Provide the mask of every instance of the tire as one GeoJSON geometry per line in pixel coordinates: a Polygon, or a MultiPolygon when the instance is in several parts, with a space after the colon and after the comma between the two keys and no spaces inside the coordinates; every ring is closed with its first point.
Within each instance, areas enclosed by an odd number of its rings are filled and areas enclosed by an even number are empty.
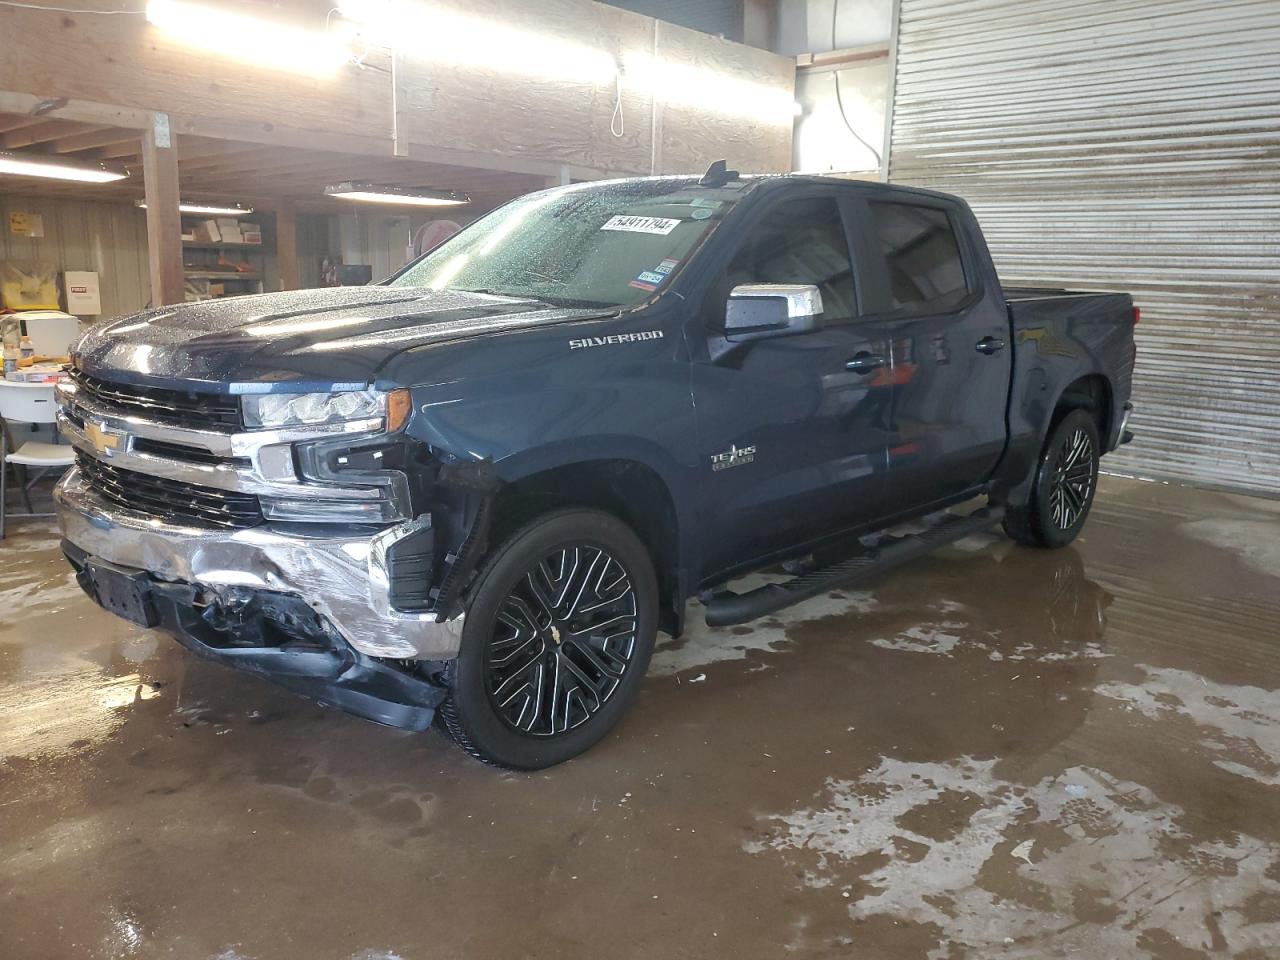
{"type": "Polygon", "coordinates": [[[1075,539],[1087,519],[1096,491],[1101,448],[1097,426],[1091,413],[1083,409],[1073,409],[1060,419],[1050,433],[1040,454],[1030,496],[1025,504],[1007,507],[1003,528],[1011,538],[1024,545],[1047,548],[1064,547],[1075,539]]]}
{"type": "Polygon", "coordinates": [[[465,618],[459,655],[443,673],[451,692],[438,714],[448,734],[471,755],[492,765],[532,771],[558,764],[586,751],[614,727],[641,685],[656,639],[659,588],[648,551],[633,531],[614,516],[597,510],[574,509],[545,514],[515,531],[491,555],[477,576],[465,618]]]}

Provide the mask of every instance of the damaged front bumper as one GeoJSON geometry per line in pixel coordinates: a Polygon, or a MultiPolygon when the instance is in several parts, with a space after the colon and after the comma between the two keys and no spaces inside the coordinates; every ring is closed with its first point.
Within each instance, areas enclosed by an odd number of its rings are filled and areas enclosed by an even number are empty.
{"type": "Polygon", "coordinates": [[[462,616],[440,623],[434,614],[394,610],[386,557],[397,542],[419,532],[423,521],[411,521],[367,535],[342,535],[318,525],[280,524],[229,530],[172,525],[122,508],[97,496],[76,469],[71,469],[55,489],[59,520],[66,543],[85,558],[96,558],[119,568],[143,572],[158,585],[175,584],[193,588],[192,597],[207,605],[234,607],[252,594],[297,597],[316,613],[354,652],[367,657],[441,660],[456,657],[461,640],[462,616]]]}
{"type": "Polygon", "coordinates": [[[300,598],[233,589],[211,605],[209,593],[190,584],[155,581],[144,572],[105,563],[64,540],[63,549],[85,591],[105,608],[120,614],[133,602],[139,622],[165,630],[186,647],[203,658],[262,677],[293,692],[375,722],[416,732],[427,729],[448,692],[418,673],[356,651],[300,598]],[[132,600],[122,600],[120,589],[106,588],[106,579],[134,587],[132,600]]]}

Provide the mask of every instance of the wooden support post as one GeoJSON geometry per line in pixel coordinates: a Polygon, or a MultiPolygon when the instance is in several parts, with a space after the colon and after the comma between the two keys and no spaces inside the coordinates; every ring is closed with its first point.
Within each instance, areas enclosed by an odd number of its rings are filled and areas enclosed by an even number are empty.
{"type": "Polygon", "coordinates": [[[153,124],[143,133],[142,150],[145,195],[147,207],[147,232],[152,306],[160,306],[183,302],[185,285],[179,204],[179,186],[177,152],[173,145],[167,115],[156,113],[153,124]]]}
{"type": "Polygon", "coordinates": [[[295,207],[290,203],[281,203],[276,209],[276,251],[281,290],[295,290],[299,288],[299,272],[295,207]]]}

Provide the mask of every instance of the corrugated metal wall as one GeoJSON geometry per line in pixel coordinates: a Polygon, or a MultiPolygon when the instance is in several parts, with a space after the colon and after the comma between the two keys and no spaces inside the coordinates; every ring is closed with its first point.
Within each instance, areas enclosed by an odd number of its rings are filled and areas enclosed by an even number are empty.
{"type": "Polygon", "coordinates": [[[60,273],[66,270],[97,271],[99,278],[104,319],[141,310],[150,298],[145,212],[129,204],[0,194],[0,260],[38,260],[54,264],[60,273]],[[38,214],[43,218],[44,238],[17,237],[10,231],[9,216],[11,212],[38,214]]]}
{"type": "Polygon", "coordinates": [[[1139,439],[1107,461],[1113,470],[1280,494],[1280,3],[1275,0],[901,0],[890,168],[890,180],[938,188],[967,197],[980,218],[1005,282],[1132,291],[1141,307],[1134,427],[1139,439]]]}

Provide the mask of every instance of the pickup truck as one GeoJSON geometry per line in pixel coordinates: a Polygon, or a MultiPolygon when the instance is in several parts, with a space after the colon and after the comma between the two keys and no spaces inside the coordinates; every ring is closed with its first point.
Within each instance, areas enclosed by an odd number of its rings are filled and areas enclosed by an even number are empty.
{"type": "Polygon", "coordinates": [[[300,693],[382,723],[421,731],[434,721],[475,757],[507,768],[538,769],[580,754],[612,729],[641,684],[659,630],[676,637],[695,598],[712,626],[745,622],[835,587],[845,586],[990,524],[1030,547],[1062,547],[1076,536],[1090,511],[1101,456],[1126,440],[1137,313],[1128,295],[1002,288],[974,214],[961,199],[921,189],[802,175],[741,177],[718,162],[704,175],[591,182],[537,192],[501,205],[379,285],[274,293],[155,308],[93,327],[76,345],[60,395],[60,423],[79,459],[56,489],[64,551],[86,592],[109,612],[169,632],[197,654],[265,676],[300,693]],[[782,564],[763,586],[735,593],[731,580],[782,564]],[[936,519],[914,536],[874,535],[922,516],[936,519]]]}

